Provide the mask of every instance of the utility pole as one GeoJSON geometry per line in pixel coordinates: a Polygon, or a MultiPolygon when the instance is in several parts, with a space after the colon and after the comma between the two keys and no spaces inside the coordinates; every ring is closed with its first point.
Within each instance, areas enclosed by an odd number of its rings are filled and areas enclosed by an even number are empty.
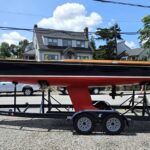
{"type": "Polygon", "coordinates": [[[114,30],[115,40],[115,53],[114,51],[115,55],[115,59],[117,59],[117,55],[118,51],[117,46],[117,33],[116,26],[114,26],[114,30]]]}

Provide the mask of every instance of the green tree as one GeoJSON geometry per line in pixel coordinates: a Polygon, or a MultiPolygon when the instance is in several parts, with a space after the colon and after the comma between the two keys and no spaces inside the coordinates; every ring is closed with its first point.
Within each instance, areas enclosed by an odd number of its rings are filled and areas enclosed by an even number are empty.
{"type": "Polygon", "coordinates": [[[23,58],[23,54],[26,47],[29,43],[29,41],[27,40],[23,40],[19,42],[18,49],[17,50],[18,58],[23,58]]]}
{"type": "Polygon", "coordinates": [[[4,58],[12,56],[11,55],[10,48],[8,43],[4,42],[2,42],[0,48],[0,57],[4,58]]]}
{"type": "Polygon", "coordinates": [[[18,46],[14,44],[11,44],[10,46],[10,50],[12,54],[17,56],[17,54],[18,46]]]}
{"type": "Polygon", "coordinates": [[[96,50],[96,46],[95,41],[93,36],[91,36],[90,41],[90,43],[94,51],[96,50]]]}
{"type": "Polygon", "coordinates": [[[109,27],[111,28],[98,28],[96,34],[99,37],[96,39],[104,41],[107,43],[105,45],[99,46],[98,50],[97,50],[95,55],[94,58],[97,59],[116,59],[117,57],[117,40],[123,39],[121,37],[120,30],[121,32],[121,30],[119,26],[117,25],[119,24],[114,24],[116,25],[109,27]]]}
{"type": "Polygon", "coordinates": [[[139,37],[141,46],[144,48],[146,48],[150,49],[150,15],[146,16],[142,19],[142,21],[144,26],[143,29],[140,30],[140,36],[139,37]]]}

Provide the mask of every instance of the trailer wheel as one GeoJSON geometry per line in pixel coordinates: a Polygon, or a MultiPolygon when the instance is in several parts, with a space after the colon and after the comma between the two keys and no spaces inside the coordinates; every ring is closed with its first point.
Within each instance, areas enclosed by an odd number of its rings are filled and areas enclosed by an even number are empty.
{"type": "Polygon", "coordinates": [[[111,135],[115,135],[119,134],[123,131],[125,126],[125,122],[122,116],[121,116],[117,114],[110,114],[112,115],[108,115],[105,119],[104,117],[103,124],[103,129],[105,133],[111,135]]]}
{"type": "Polygon", "coordinates": [[[94,121],[92,116],[88,114],[80,114],[78,115],[74,118],[73,123],[74,129],[75,129],[77,133],[82,134],[86,134],[84,135],[89,134],[94,130],[94,121]]]}

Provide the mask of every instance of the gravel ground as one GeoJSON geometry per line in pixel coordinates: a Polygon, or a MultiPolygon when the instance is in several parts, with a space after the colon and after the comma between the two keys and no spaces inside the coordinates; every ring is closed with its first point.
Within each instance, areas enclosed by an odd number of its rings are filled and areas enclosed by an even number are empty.
{"type": "Polygon", "coordinates": [[[124,132],[120,135],[114,136],[105,135],[100,129],[96,129],[92,135],[83,136],[85,135],[78,135],[74,132],[72,127],[72,123],[65,120],[45,119],[20,118],[16,117],[12,117],[0,116],[0,150],[28,150],[64,150],[62,149],[69,150],[80,150],[84,149],[89,150],[124,150],[128,149],[137,150],[150,150],[150,122],[136,122],[131,126],[126,128],[124,132]]]}

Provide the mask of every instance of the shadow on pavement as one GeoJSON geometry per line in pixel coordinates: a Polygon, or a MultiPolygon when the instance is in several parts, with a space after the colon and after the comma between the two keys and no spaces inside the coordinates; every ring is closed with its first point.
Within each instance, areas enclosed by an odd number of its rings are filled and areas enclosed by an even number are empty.
{"type": "MultiPolygon", "coordinates": [[[[12,129],[17,130],[29,131],[44,132],[49,132],[52,130],[64,132],[67,131],[73,132],[73,135],[78,135],[77,133],[73,131],[73,128],[72,121],[68,121],[63,119],[31,119],[24,118],[20,119],[16,118],[14,118],[19,120],[11,120],[10,118],[6,120],[5,119],[0,121],[0,128],[12,129]],[[43,131],[43,129],[44,129],[46,130],[43,131]],[[40,130],[41,128],[42,130],[40,130]]],[[[145,122],[143,121],[134,121],[130,126],[125,128],[124,132],[121,133],[121,135],[116,135],[119,136],[136,136],[137,133],[150,133],[150,121],[145,122]]],[[[97,125],[93,133],[92,132],[93,137],[95,135],[104,135],[106,134],[102,132],[102,127],[99,125],[97,125]]]]}

